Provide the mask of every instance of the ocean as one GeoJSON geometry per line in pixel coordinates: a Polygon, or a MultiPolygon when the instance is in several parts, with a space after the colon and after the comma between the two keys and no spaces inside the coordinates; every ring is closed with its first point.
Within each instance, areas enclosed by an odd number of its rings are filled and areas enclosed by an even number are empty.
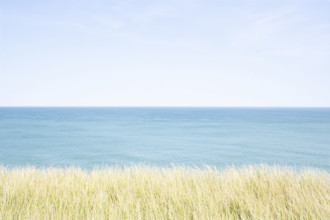
{"type": "Polygon", "coordinates": [[[161,167],[176,165],[195,166],[199,167],[207,165],[221,169],[230,166],[237,166],[261,164],[288,166],[299,169],[309,167],[330,171],[330,108],[239,108],[147,107],[3,107],[0,110],[0,166],[11,167],[33,166],[38,167],[68,167],[72,166],[90,169],[105,166],[129,166],[139,164],[161,167]]]}

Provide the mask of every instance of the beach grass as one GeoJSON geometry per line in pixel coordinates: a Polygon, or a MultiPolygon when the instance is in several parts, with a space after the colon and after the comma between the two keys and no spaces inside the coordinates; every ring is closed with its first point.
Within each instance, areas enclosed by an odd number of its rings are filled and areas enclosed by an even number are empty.
{"type": "Polygon", "coordinates": [[[0,219],[330,219],[330,174],[325,171],[307,169],[298,171],[288,168],[261,165],[219,170],[210,167],[198,168],[181,167],[161,168],[140,166],[121,168],[109,168],[95,169],[91,171],[74,168],[61,169],[57,168],[37,169],[32,167],[9,169],[0,167],[0,219]]]}

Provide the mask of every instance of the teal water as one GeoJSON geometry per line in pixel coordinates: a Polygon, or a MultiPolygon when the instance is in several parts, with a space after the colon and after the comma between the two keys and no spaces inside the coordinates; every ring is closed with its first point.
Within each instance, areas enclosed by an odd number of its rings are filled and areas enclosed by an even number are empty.
{"type": "Polygon", "coordinates": [[[0,165],[8,167],[17,167],[29,165],[40,167],[54,166],[59,167],[76,166],[88,169],[101,166],[143,164],[159,166],[178,165],[200,166],[206,164],[220,168],[232,165],[261,164],[259,163],[286,165],[298,168],[305,167],[313,167],[330,171],[330,108],[118,108],[22,108],[5,107],[0,109],[0,165]]]}

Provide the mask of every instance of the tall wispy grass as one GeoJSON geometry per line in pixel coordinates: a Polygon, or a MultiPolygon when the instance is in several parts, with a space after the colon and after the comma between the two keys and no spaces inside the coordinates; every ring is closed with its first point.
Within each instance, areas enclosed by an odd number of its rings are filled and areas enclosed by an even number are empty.
{"type": "Polygon", "coordinates": [[[13,169],[0,168],[0,219],[99,219],[296,219],[330,219],[330,176],[327,171],[307,170],[297,172],[287,168],[283,168],[263,166],[239,168],[231,168],[220,171],[209,168],[198,169],[192,168],[176,167],[165,169],[138,166],[126,168],[106,168],[90,171],[85,171],[77,168],[63,169],[50,168],[46,169],[27,168],[13,169]]]}

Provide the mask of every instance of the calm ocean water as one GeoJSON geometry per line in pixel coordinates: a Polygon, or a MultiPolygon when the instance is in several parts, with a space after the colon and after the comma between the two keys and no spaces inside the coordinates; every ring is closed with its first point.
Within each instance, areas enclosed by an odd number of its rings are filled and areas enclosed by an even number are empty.
{"type": "Polygon", "coordinates": [[[39,167],[60,166],[78,166],[84,168],[90,168],[108,165],[121,165],[144,164],[160,166],[177,165],[211,165],[220,168],[232,165],[258,164],[262,163],[294,166],[298,168],[309,166],[330,171],[330,108],[118,108],[7,108],[0,108],[0,165],[8,167],[17,167],[31,165],[39,167]]]}

